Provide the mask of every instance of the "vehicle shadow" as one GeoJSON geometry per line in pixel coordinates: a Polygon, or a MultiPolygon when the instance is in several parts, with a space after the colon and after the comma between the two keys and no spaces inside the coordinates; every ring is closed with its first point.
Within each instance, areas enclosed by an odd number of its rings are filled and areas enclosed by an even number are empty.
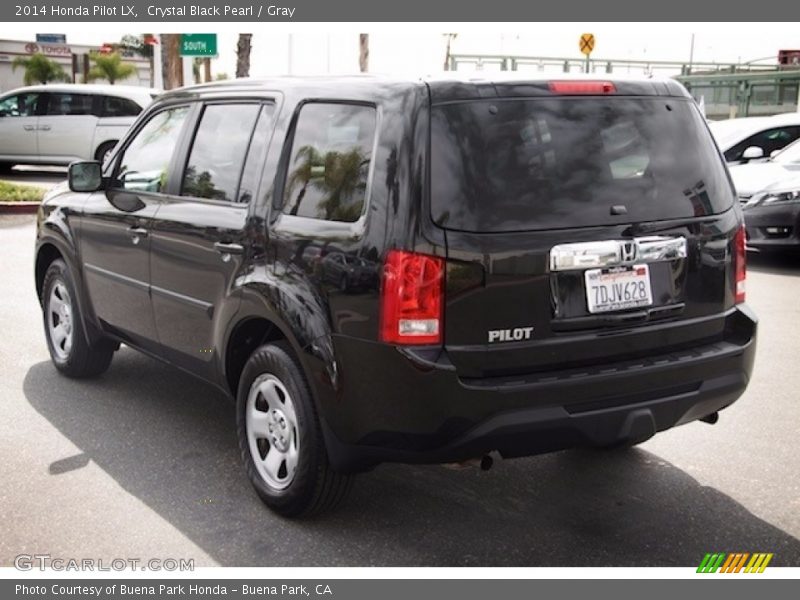
{"type": "Polygon", "coordinates": [[[646,451],[600,452],[577,450],[525,459],[501,461],[490,472],[449,470],[438,466],[385,465],[360,476],[347,503],[337,512],[305,521],[291,521],[274,516],[258,501],[241,469],[234,429],[234,408],[220,393],[182,373],[125,348],[118,353],[107,376],[91,381],[73,381],[60,376],[48,361],[31,366],[24,379],[24,392],[32,407],[82,451],[77,457],[61,457],[52,464],[33,465],[55,477],[93,461],[128,492],[167,520],[223,566],[695,566],[708,551],[775,552],[774,565],[800,565],[800,541],[755,516],[724,493],[702,485],[682,470],[646,451]]]}
{"type": "Polygon", "coordinates": [[[759,272],[778,275],[791,275],[795,276],[800,275],[800,253],[784,252],[759,252],[757,253],[748,253],[747,258],[747,268],[759,272]]]}

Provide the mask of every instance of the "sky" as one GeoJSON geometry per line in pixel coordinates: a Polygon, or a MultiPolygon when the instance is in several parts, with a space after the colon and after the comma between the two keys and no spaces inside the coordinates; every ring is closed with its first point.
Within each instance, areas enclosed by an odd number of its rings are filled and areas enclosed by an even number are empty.
{"type": "Polygon", "coordinates": [[[251,77],[287,74],[351,73],[358,71],[358,32],[370,32],[370,71],[385,74],[423,75],[442,70],[445,53],[445,32],[458,32],[451,49],[454,54],[504,54],[561,57],[579,59],[578,40],[581,33],[590,32],[596,36],[596,46],[592,57],[596,59],[689,61],[694,33],[693,60],[736,63],[776,57],[779,49],[800,49],[800,27],[794,23],[620,23],[408,24],[235,24],[118,24],[103,24],[102,29],[73,23],[29,24],[0,25],[0,39],[34,39],[36,31],[66,33],[68,42],[94,44],[118,41],[123,34],[157,30],[199,33],[218,30],[220,55],[212,64],[213,73],[234,74],[237,32],[253,32],[251,77]]]}

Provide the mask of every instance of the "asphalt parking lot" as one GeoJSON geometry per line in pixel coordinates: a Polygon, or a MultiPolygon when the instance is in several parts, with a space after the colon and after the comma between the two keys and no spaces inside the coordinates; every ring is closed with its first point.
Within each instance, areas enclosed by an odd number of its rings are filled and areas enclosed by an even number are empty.
{"type": "Polygon", "coordinates": [[[748,299],[761,318],[756,374],[745,396],[712,426],[697,422],[665,433],[632,450],[611,453],[579,450],[497,463],[491,471],[455,471],[436,466],[385,465],[359,478],[347,504],[335,514],[301,522],[283,520],[267,511],[256,498],[239,464],[232,405],[212,389],[182,373],[123,347],[107,373],[97,380],[77,382],[59,376],[48,360],[33,283],[33,216],[0,218],[0,254],[4,261],[0,283],[0,453],[0,565],[8,566],[19,553],[46,553],[59,557],[132,558],[194,558],[197,566],[684,566],[697,565],[707,551],[774,552],[773,565],[800,566],[800,367],[800,258],[752,258],[749,271],[748,299]]]}

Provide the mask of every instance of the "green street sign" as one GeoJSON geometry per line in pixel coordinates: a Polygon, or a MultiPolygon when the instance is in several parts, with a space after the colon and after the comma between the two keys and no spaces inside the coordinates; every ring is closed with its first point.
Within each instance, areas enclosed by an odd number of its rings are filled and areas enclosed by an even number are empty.
{"type": "Polygon", "coordinates": [[[182,34],[180,40],[180,56],[198,56],[202,57],[217,56],[217,34],[182,34]]]}

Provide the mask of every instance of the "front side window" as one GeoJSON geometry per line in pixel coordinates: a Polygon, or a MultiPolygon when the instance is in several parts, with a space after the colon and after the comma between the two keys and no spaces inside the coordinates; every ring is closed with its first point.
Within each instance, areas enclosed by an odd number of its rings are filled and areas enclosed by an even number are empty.
{"type": "Polygon", "coordinates": [[[183,106],[162,111],[154,115],[150,119],[135,136],[124,152],[120,160],[117,177],[118,185],[127,190],[145,192],[164,192],[169,165],[176,147],[182,128],[189,111],[189,107],[183,106]]]}
{"type": "Polygon", "coordinates": [[[52,116],[77,115],[88,115],[92,114],[92,110],[93,96],[86,94],[50,93],[47,99],[47,105],[46,114],[52,116]]]}
{"type": "Polygon", "coordinates": [[[376,126],[376,108],[367,106],[326,103],[309,103],[301,108],[294,135],[284,189],[282,210],[284,214],[332,221],[355,222],[360,218],[364,205],[376,126]]]}
{"type": "Polygon", "coordinates": [[[258,104],[219,104],[206,106],[197,129],[183,177],[181,195],[224,201],[235,201],[241,173],[253,130],[260,108],[258,104]]]}
{"type": "Polygon", "coordinates": [[[132,100],[126,98],[110,96],[102,96],[101,116],[106,117],[123,117],[136,116],[141,112],[142,107],[132,100]]]}
{"type": "Polygon", "coordinates": [[[38,94],[34,93],[26,93],[24,94],[19,94],[8,97],[0,101],[0,117],[36,116],[36,106],[38,98],[38,94]]]}
{"type": "Polygon", "coordinates": [[[800,126],[788,126],[769,129],[758,133],[746,139],[730,149],[725,153],[725,157],[728,162],[741,160],[744,152],[748,148],[752,146],[758,147],[762,149],[765,157],[769,155],[776,150],[781,149],[795,140],[800,136],[800,126]]]}

